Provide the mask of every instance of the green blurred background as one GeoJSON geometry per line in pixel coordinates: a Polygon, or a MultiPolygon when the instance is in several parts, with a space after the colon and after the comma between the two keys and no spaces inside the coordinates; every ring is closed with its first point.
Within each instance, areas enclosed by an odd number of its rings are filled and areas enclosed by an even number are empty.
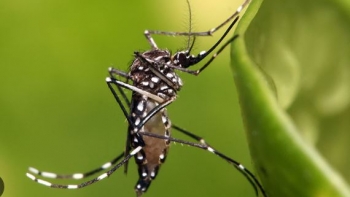
{"type": "MultiPolygon", "coordinates": [[[[4,197],[27,196],[79,196],[136,196],[133,189],[137,179],[136,166],[132,160],[127,177],[120,169],[108,179],[83,189],[75,190],[63,190],[48,188],[33,182],[25,176],[28,167],[32,166],[42,170],[63,173],[83,172],[97,167],[119,154],[124,148],[127,124],[105,81],[108,66],[113,66],[119,69],[127,69],[132,59],[133,50],[149,50],[149,45],[143,35],[144,29],[188,31],[188,8],[185,0],[177,1],[82,1],[53,0],[47,1],[1,0],[0,5],[0,106],[0,175],[5,183],[4,197]]],[[[181,73],[185,84],[177,100],[167,109],[172,122],[203,137],[216,148],[252,168],[242,126],[236,93],[229,65],[229,50],[226,50],[209,68],[198,77],[181,73]]],[[[246,180],[232,167],[222,160],[204,151],[179,144],[172,144],[167,161],[161,168],[158,178],[152,184],[145,196],[255,196],[254,192],[246,180]]],[[[240,5],[241,1],[222,0],[205,3],[199,0],[191,0],[194,30],[200,31],[207,30],[217,25],[229,16],[240,5]]],[[[154,36],[158,46],[174,51],[186,47],[186,38],[154,36]]],[[[196,43],[194,52],[208,49],[224,31],[220,31],[212,38],[199,38],[196,43]]],[[[173,136],[182,139],[188,138],[173,130],[173,136]]],[[[79,181],[63,181],[51,180],[60,183],[79,183],[79,181]]]]}

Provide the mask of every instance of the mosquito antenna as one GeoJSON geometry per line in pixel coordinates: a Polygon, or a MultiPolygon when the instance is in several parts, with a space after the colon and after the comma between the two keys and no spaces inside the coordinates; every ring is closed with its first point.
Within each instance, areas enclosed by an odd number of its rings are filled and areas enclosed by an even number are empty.
{"type": "Polygon", "coordinates": [[[188,34],[189,32],[188,39],[187,47],[189,54],[193,46],[194,42],[194,40],[191,44],[191,40],[192,24],[192,13],[191,6],[189,0],[186,0],[187,5],[189,14],[189,29],[188,34]]]}
{"type": "Polygon", "coordinates": [[[196,38],[197,37],[193,36],[193,40],[191,44],[191,45],[187,51],[189,55],[191,51],[192,50],[195,43],[196,38]]]}

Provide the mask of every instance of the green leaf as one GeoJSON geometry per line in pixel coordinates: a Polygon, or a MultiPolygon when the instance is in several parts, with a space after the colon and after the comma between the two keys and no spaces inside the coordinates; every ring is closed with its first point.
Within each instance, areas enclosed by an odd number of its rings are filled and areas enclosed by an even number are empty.
{"type": "Polygon", "coordinates": [[[236,30],[235,34],[239,34],[240,38],[232,44],[232,67],[239,98],[252,158],[262,183],[269,196],[296,196],[300,197],[313,196],[350,196],[350,191],[348,186],[337,171],[341,172],[344,177],[350,178],[347,168],[350,163],[347,151],[349,147],[350,93],[350,36],[350,2],[343,0],[323,0],[317,1],[287,0],[283,1],[271,0],[253,0],[236,30]]]}

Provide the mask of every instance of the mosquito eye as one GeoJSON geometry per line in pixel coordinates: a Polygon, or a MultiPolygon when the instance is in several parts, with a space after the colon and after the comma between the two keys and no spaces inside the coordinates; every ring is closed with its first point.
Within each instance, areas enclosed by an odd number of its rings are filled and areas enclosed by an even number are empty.
{"type": "Polygon", "coordinates": [[[182,67],[187,67],[188,63],[188,61],[187,56],[183,53],[179,53],[177,56],[177,64],[182,67]]]}

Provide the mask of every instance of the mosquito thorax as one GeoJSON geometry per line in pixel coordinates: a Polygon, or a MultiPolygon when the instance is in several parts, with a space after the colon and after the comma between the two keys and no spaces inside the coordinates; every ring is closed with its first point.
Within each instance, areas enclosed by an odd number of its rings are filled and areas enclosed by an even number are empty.
{"type": "Polygon", "coordinates": [[[153,49],[142,53],[138,52],[134,52],[135,58],[131,65],[129,75],[133,77],[134,86],[156,95],[164,99],[168,99],[176,96],[177,93],[180,89],[183,84],[181,78],[178,76],[173,67],[176,66],[172,59],[169,50],[153,49]]]}

